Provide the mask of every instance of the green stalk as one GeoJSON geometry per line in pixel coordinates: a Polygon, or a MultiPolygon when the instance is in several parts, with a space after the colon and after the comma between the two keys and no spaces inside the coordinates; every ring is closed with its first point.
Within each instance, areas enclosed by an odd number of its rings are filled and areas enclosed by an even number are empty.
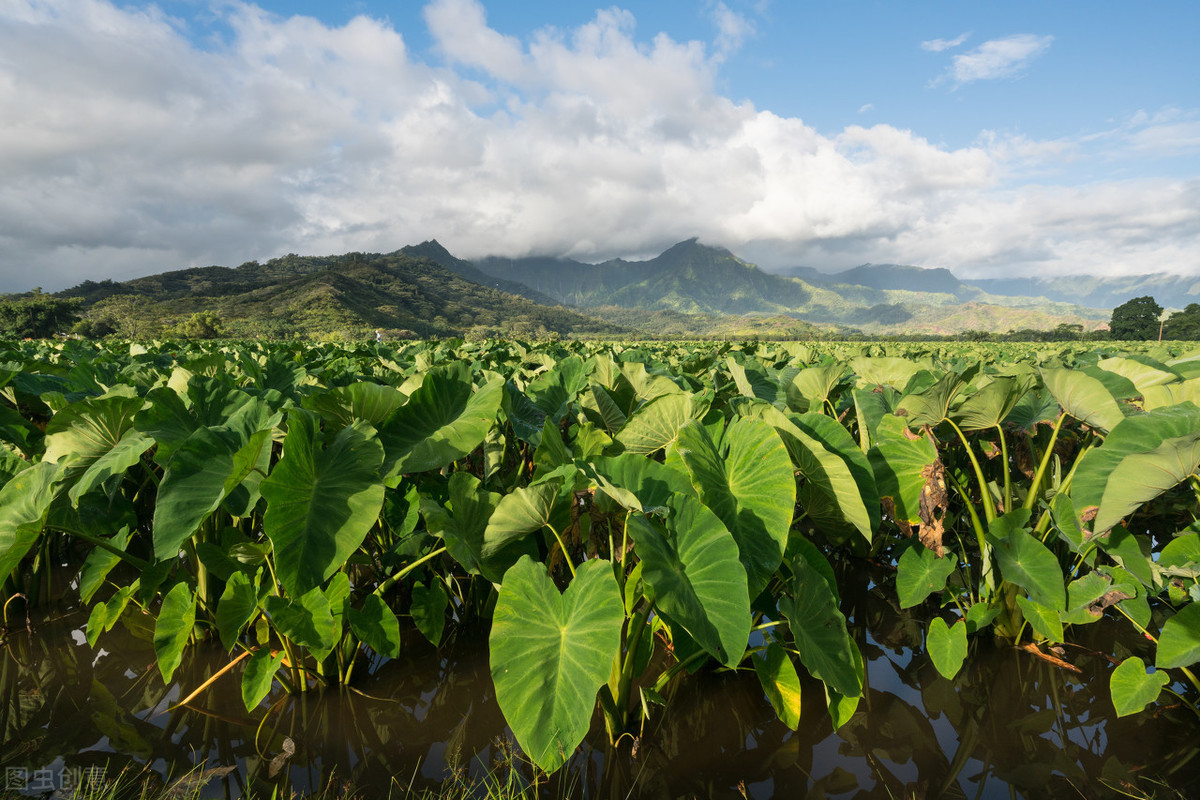
{"type": "Polygon", "coordinates": [[[418,567],[446,551],[446,547],[443,546],[418,559],[411,564],[400,570],[385,580],[374,590],[373,594],[380,596],[388,590],[404,577],[418,567]]]}
{"type": "Polygon", "coordinates": [[[554,526],[547,523],[546,526],[550,529],[560,548],[564,559],[574,579],[576,572],[565,544],[559,533],[554,526]]]}
{"type": "Polygon", "coordinates": [[[999,437],[1003,467],[1003,497],[1005,510],[1011,510],[1012,506],[1012,490],[1009,459],[1005,434],[1001,425],[997,423],[996,427],[999,437]]]}
{"type": "Polygon", "coordinates": [[[987,589],[987,597],[977,599],[990,600],[995,590],[995,580],[992,569],[989,546],[986,539],[984,526],[977,513],[965,489],[949,471],[946,474],[951,483],[962,497],[970,518],[975,533],[980,554],[980,573],[987,589]]]}
{"type": "Polygon", "coordinates": [[[982,469],[963,431],[950,419],[946,417],[946,420],[956,432],[961,440],[975,473],[983,501],[986,519],[990,523],[997,515],[982,469]]]}
{"type": "Polygon", "coordinates": [[[619,716],[618,720],[623,730],[628,721],[629,699],[637,653],[643,637],[651,611],[651,606],[648,602],[629,619],[627,646],[622,665],[614,703],[619,716]]]}
{"type": "Polygon", "coordinates": [[[1059,416],[1052,433],[1050,441],[1044,451],[1024,504],[1024,508],[1032,509],[1036,503],[1041,491],[1041,485],[1052,456],[1055,444],[1066,416],[1065,412],[1059,416]]]}

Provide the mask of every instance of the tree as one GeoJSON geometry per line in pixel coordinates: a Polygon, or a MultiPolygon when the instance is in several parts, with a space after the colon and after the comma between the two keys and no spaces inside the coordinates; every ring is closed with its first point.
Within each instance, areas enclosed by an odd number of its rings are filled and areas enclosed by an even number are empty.
{"type": "Polygon", "coordinates": [[[69,329],[79,318],[78,312],[81,301],[77,298],[62,298],[42,293],[38,288],[32,293],[22,296],[0,298],[0,338],[48,338],[69,329]]]}
{"type": "Polygon", "coordinates": [[[1117,340],[1143,340],[1156,339],[1159,334],[1162,309],[1151,296],[1141,296],[1130,300],[1113,309],[1110,327],[1111,338],[1117,340]]]}
{"type": "Polygon", "coordinates": [[[197,339],[209,339],[218,338],[226,335],[223,321],[216,313],[204,311],[206,312],[195,312],[183,323],[181,331],[183,337],[197,339]]]}
{"type": "Polygon", "coordinates": [[[1200,340],[1200,304],[1191,303],[1185,309],[1168,317],[1164,325],[1163,335],[1166,339],[1191,341],[1200,340]]]}

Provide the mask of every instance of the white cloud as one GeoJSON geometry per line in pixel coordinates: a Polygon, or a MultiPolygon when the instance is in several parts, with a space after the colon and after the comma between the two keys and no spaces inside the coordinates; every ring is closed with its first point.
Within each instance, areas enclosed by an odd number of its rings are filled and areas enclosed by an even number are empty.
{"type": "Polygon", "coordinates": [[[733,11],[723,2],[712,3],[711,0],[708,6],[708,12],[718,30],[718,36],[715,42],[717,60],[723,60],[740,49],[745,40],[756,32],[753,22],[743,15],[733,11]]]}
{"type": "Polygon", "coordinates": [[[716,88],[723,44],[638,38],[634,15],[611,7],[571,30],[544,30],[520,40],[488,28],[483,7],[469,0],[433,0],[425,16],[448,67],[416,57],[389,23],[360,16],[337,28],[306,17],[280,18],[251,5],[219,6],[229,42],[202,50],[189,43],[183,24],[154,11],[118,8],[103,0],[9,0],[0,7],[0,236],[0,291],[65,287],[85,278],[125,278],[193,265],[238,263],[293,252],[388,251],[433,237],[466,259],[491,254],[566,254],[587,259],[649,254],[691,235],[727,246],[768,266],[848,267],[864,261],[899,261],[983,272],[1193,270],[1200,261],[1200,191],[1195,180],[1132,181],[1071,188],[1030,182],[1066,154],[1081,158],[1101,148],[1193,147],[1195,115],[1185,112],[1141,118],[1096,142],[1038,142],[994,134],[956,151],[889,125],[853,126],[829,136],[800,121],[726,99],[716,88]]]}
{"type": "Polygon", "coordinates": [[[1017,74],[1035,58],[1047,50],[1053,41],[1054,36],[1027,34],[1019,34],[986,42],[972,51],[954,56],[952,65],[946,76],[957,85],[980,80],[992,80],[1017,74]]]}
{"type": "Polygon", "coordinates": [[[874,110],[874,106],[872,103],[868,103],[861,106],[858,110],[858,114],[863,114],[874,110]]]}
{"type": "Polygon", "coordinates": [[[970,32],[966,32],[951,40],[941,39],[928,40],[920,43],[920,49],[931,52],[941,52],[948,49],[952,49],[961,45],[968,39],[971,34],[970,32]]]}

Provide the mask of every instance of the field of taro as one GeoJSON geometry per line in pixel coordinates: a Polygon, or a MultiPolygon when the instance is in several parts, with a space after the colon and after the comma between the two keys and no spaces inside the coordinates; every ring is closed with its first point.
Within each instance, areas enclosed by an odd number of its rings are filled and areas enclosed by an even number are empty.
{"type": "Polygon", "coordinates": [[[588,735],[635,748],[687,683],[728,670],[756,676],[761,693],[787,729],[851,724],[867,689],[862,637],[848,595],[869,592],[916,624],[916,658],[949,680],[969,669],[977,651],[1000,646],[1067,675],[1084,654],[1103,657],[1097,688],[1113,717],[1198,714],[1200,643],[1200,356],[1186,345],[1036,346],[1032,345],[731,343],[633,345],[454,341],[392,344],[25,342],[0,347],[0,589],[6,645],[65,592],[86,609],[85,637],[92,646],[130,614],[146,618],[160,680],[168,683],[191,653],[220,651],[216,682],[237,683],[247,712],[261,711],[277,698],[348,688],[402,653],[402,629],[419,631],[434,647],[466,625],[485,639],[495,701],[523,756],[545,774],[560,770],[588,735]],[[1097,623],[1132,635],[1087,637],[1097,623]],[[870,566],[871,586],[847,586],[862,571],[870,566]]]}

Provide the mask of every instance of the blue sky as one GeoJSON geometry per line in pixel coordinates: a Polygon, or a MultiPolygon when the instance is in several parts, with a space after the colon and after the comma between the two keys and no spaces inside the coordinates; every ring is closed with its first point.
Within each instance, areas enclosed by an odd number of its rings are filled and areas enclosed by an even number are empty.
{"type": "Polygon", "coordinates": [[[802,264],[835,271],[869,261],[948,267],[960,275],[1200,273],[1200,56],[1200,5],[1189,2],[819,2],[668,0],[611,5],[453,0],[398,2],[3,0],[0,17],[0,175],[0,292],[25,289],[31,273],[48,289],[90,278],[127,277],[191,265],[238,263],[293,252],[386,251],[435,237],[459,256],[550,254],[590,260],[653,255],[678,240],[695,235],[772,269],[802,264]]]}

